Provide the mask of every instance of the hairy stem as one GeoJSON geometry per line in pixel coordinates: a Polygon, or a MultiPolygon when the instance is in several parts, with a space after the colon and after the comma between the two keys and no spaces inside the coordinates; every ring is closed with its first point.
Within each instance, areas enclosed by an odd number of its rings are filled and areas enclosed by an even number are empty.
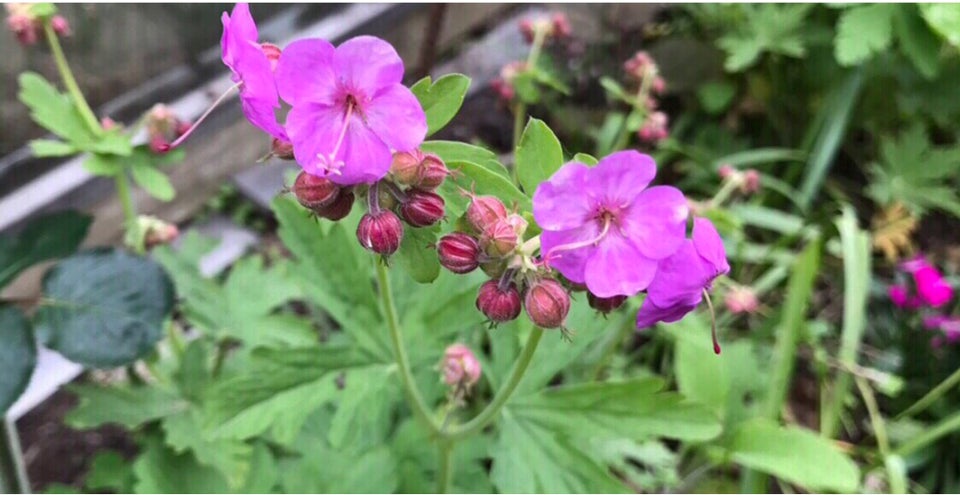
{"type": "Polygon", "coordinates": [[[457,440],[471,435],[480,431],[487,425],[496,418],[499,412],[509,399],[521,381],[529,365],[543,335],[543,330],[536,326],[531,333],[515,364],[507,381],[498,392],[491,403],[480,413],[470,421],[451,430],[443,435],[447,438],[457,440]]]}
{"type": "Polygon", "coordinates": [[[452,485],[453,474],[452,453],[453,455],[454,442],[441,440],[438,445],[439,465],[437,477],[437,493],[443,494],[450,493],[452,485]]]}
{"type": "Polygon", "coordinates": [[[438,433],[439,429],[417,386],[413,377],[408,358],[403,342],[399,320],[392,295],[389,274],[385,265],[378,262],[376,267],[379,290],[398,368],[403,388],[415,416],[433,433],[438,433]]]}
{"type": "Polygon", "coordinates": [[[48,44],[63,82],[69,94],[84,120],[92,132],[96,135],[100,135],[103,130],[97,118],[84,97],[77,83],[64,55],[56,33],[53,29],[50,19],[44,21],[44,30],[48,44]]]}
{"type": "Polygon", "coordinates": [[[123,210],[125,228],[127,232],[127,239],[137,239],[136,245],[129,246],[137,252],[141,254],[146,250],[140,234],[133,229],[139,229],[135,205],[131,194],[128,177],[125,170],[118,173],[115,177],[115,181],[116,191],[123,210]]]}

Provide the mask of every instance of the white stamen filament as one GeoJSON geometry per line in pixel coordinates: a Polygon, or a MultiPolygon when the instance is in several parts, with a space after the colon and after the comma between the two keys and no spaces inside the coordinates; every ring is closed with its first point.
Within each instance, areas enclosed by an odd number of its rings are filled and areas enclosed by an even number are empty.
{"type": "Polygon", "coordinates": [[[338,175],[342,174],[340,170],[344,165],[343,160],[336,160],[337,155],[343,142],[346,133],[350,124],[355,103],[348,96],[347,107],[347,111],[344,119],[344,123],[337,141],[332,152],[328,155],[318,154],[318,157],[321,161],[321,166],[326,169],[327,173],[338,175]]]}
{"type": "Polygon", "coordinates": [[[162,151],[165,152],[174,149],[187,139],[212,112],[234,89],[239,89],[242,84],[242,81],[227,88],[193,124],[187,131],[170,144],[163,147],[162,151]]]}
{"type": "Polygon", "coordinates": [[[569,251],[598,244],[606,235],[609,231],[612,220],[610,216],[605,214],[603,227],[601,231],[598,235],[591,239],[556,246],[547,253],[544,258],[548,263],[550,259],[555,258],[555,255],[562,252],[569,251]]]}

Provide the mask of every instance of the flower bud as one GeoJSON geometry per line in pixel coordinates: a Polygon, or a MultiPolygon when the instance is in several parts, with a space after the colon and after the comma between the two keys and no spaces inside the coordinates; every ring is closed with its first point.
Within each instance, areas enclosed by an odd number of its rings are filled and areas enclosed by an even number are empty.
{"type": "Polygon", "coordinates": [[[662,112],[653,112],[648,117],[646,121],[638,132],[640,139],[649,143],[655,143],[663,140],[667,138],[669,134],[667,129],[668,123],[668,118],[666,114],[662,112]]]}
{"type": "Polygon", "coordinates": [[[609,313],[619,308],[626,300],[628,296],[622,295],[618,295],[606,298],[598,297],[588,291],[587,296],[588,303],[590,307],[604,314],[609,313]]]}
{"type": "Polygon", "coordinates": [[[106,131],[108,131],[120,128],[119,124],[111,118],[106,116],[101,118],[100,123],[101,127],[106,131]]]}
{"type": "Polygon", "coordinates": [[[551,16],[552,26],[552,31],[554,36],[559,39],[563,39],[569,37],[572,32],[571,26],[565,13],[561,12],[556,12],[551,16]]]}
{"type": "Polygon", "coordinates": [[[467,234],[458,232],[455,232],[444,236],[440,239],[437,245],[438,256],[441,265],[454,273],[461,274],[469,273],[479,266],[480,247],[476,238],[467,234]]]}
{"type": "Polygon", "coordinates": [[[392,211],[382,210],[376,213],[365,214],[361,219],[357,229],[357,237],[361,245],[366,249],[385,256],[395,253],[398,249],[403,237],[403,226],[399,218],[392,211]]]}
{"type": "Polygon", "coordinates": [[[398,183],[406,185],[412,184],[416,182],[419,171],[419,167],[423,160],[423,153],[418,149],[408,152],[398,152],[394,153],[391,165],[390,172],[398,183]]]}
{"type": "Polygon", "coordinates": [[[265,43],[261,43],[261,48],[264,54],[267,58],[270,64],[270,67],[272,71],[276,69],[277,64],[282,52],[280,48],[276,45],[271,43],[263,42],[265,43]]]}
{"type": "Polygon", "coordinates": [[[313,210],[316,215],[334,221],[338,221],[346,217],[350,213],[355,199],[355,195],[351,189],[341,189],[336,199],[326,207],[313,210]]]}
{"type": "Polygon", "coordinates": [[[63,37],[71,36],[72,32],[70,26],[67,20],[63,16],[59,15],[54,15],[51,20],[51,26],[54,31],[58,36],[63,37]]]}
{"type": "Polygon", "coordinates": [[[534,282],[528,289],[524,303],[526,311],[530,319],[535,325],[546,329],[562,327],[570,308],[570,296],[559,282],[548,277],[534,282]]]}
{"type": "Polygon", "coordinates": [[[743,173],[743,182],[741,183],[740,190],[743,194],[747,194],[756,193],[760,188],[760,175],[758,171],[754,169],[749,169],[743,173]]]}
{"type": "Polygon", "coordinates": [[[471,227],[478,233],[484,233],[500,220],[507,217],[506,207],[499,199],[493,196],[474,196],[466,209],[466,217],[471,227]]]}
{"type": "Polygon", "coordinates": [[[436,155],[422,152],[418,149],[410,152],[400,152],[394,153],[390,171],[396,181],[400,184],[414,187],[424,190],[432,191],[442,184],[449,172],[443,161],[436,155]]]}
{"type": "Polygon", "coordinates": [[[506,102],[512,101],[515,96],[515,89],[511,83],[501,78],[497,78],[491,81],[491,87],[496,92],[500,99],[506,102]]]}
{"type": "Polygon", "coordinates": [[[738,286],[730,289],[726,292],[724,300],[725,305],[729,312],[736,314],[743,313],[753,313],[759,308],[759,302],[755,292],[749,287],[738,286]]]}
{"type": "Polygon", "coordinates": [[[445,203],[442,197],[432,192],[414,189],[407,192],[406,200],[400,205],[400,214],[407,223],[415,227],[424,227],[435,224],[444,216],[444,211],[445,203]]]}
{"type": "Polygon", "coordinates": [[[500,219],[493,226],[488,228],[481,236],[481,243],[486,253],[491,256],[496,258],[503,257],[513,252],[520,242],[520,238],[510,223],[505,219],[500,219]]]}
{"type": "Polygon", "coordinates": [[[514,213],[507,215],[506,222],[509,226],[510,225],[519,238],[522,238],[528,226],[528,222],[521,215],[514,213]]]}
{"type": "Polygon", "coordinates": [[[279,138],[273,138],[271,148],[272,155],[283,160],[293,160],[294,158],[293,146],[291,142],[278,139],[279,138]]]}
{"type": "Polygon", "coordinates": [[[721,179],[726,180],[730,179],[732,177],[737,173],[736,169],[732,166],[728,164],[722,164],[718,170],[718,174],[721,179]]]}
{"type": "Polygon", "coordinates": [[[651,84],[650,89],[654,94],[661,95],[665,92],[666,88],[665,80],[662,77],[658,76],[652,80],[651,84]]]}
{"type": "Polygon", "coordinates": [[[13,32],[18,42],[22,45],[27,46],[35,44],[39,40],[42,29],[42,25],[40,21],[32,12],[31,4],[21,3],[7,3],[5,7],[8,15],[6,19],[6,23],[9,30],[13,32]]]}
{"type": "Polygon", "coordinates": [[[442,159],[435,154],[426,153],[420,165],[419,174],[416,182],[411,185],[424,190],[433,190],[439,187],[450,173],[442,159]]]}
{"type": "Polygon", "coordinates": [[[298,201],[303,207],[313,211],[321,210],[329,206],[338,198],[341,188],[327,178],[315,176],[301,171],[296,178],[292,190],[298,201]]]}
{"type": "Polygon", "coordinates": [[[627,74],[628,75],[638,80],[642,80],[649,72],[656,72],[657,68],[655,63],[648,53],[644,51],[640,51],[624,63],[624,69],[627,74]]]}
{"type": "Polygon", "coordinates": [[[460,386],[468,389],[478,382],[482,372],[480,363],[472,351],[466,346],[462,344],[455,344],[450,346],[445,350],[442,364],[443,382],[450,386],[460,386]]]}
{"type": "Polygon", "coordinates": [[[501,288],[500,280],[489,280],[480,287],[476,304],[477,308],[488,318],[495,323],[500,323],[510,321],[517,318],[521,310],[521,298],[516,286],[512,281],[505,288],[501,288]]]}

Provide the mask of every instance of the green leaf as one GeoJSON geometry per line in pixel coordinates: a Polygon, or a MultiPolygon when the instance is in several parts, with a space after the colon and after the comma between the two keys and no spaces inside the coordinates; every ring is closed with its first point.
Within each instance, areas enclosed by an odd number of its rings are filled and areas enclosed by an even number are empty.
{"type": "Polygon", "coordinates": [[[782,427],[767,420],[756,420],[743,424],[733,432],[728,447],[732,459],[741,465],[770,474],[811,491],[855,492],[858,488],[860,474],[857,465],[835,447],[831,441],[804,429],[793,427],[782,427]]]}
{"type": "Polygon", "coordinates": [[[664,384],[659,378],[645,378],[619,383],[593,383],[552,388],[538,394],[514,399],[508,406],[512,415],[548,430],[568,436],[601,439],[666,437],[686,440],[703,441],[716,437],[721,431],[720,423],[714,414],[702,406],[688,402],[679,394],[662,391],[664,384]]]}
{"type": "Polygon", "coordinates": [[[589,166],[594,166],[598,163],[598,159],[591,155],[584,153],[578,153],[573,156],[572,161],[581,163],[585,164],[589,166]]]}
{"type": "Polygon", "coordinates": [[[531,71],[524,71],[517,74],[511,82],[517,97],[524,103],[532,105],[539,103],[541,96],[541,91],[537,83],[537,76],[531,71]]]}
{"type": "Polygon", "coordinates": [[[165,433],[165,443],[178,454],[191,450],[198,463],[214,468],[221,473],[233,490],[239,489],[246,481],[250,473],[253,450],[252,445],[240,441],[227,439],[209,439],[202,428],[200,412],[194,408],[163,418],[162,427],[165,433]]]}
{"type": "Polygon", "coordinates": [[[421,146],[422,151],[436,154],[445,162],[459,162],[464,161],[473,163],[484,167],[491,171],[508,178],[508,171],[500,161],[495,153],[487,149],[477,146],[465,143],[453,141],[426,141],[421,146]]]}
{"type": "Polygon", "coordinates": [[[552,131],[543,121],[531,117],[524,130],[516,151],[516,165],[518,178],[528,196],[532,196],[540,183],[549,179],[563,164],[563,153],[560,143],[552,131]]]}
{"type": "Polygon", "coordinates": [[[131,165],[130,169],[133,180],[150,195],[159,200],[164,201],[169,201],[173,199],[175,195],[175,191],[167,176],[149,163],[136,162],[131,165]]]}
{"type": "Polygon", "coordinates": [[[888,48],[893,39],[892,26],[893,19],[898,13],[898,6],[891,4],[875,4],[853,7],[844,11],[839,18],[835,43],[835,56],[840,65],[845,66],[857,65],[888,48]]]}
{"type": "Polygon", "coordinates": [[[931,28],[955,47],[960,47],[960,5],[949,3],[925,3],[918,5],[923,18],[931,28]]]}
{"type": "Polygon", "coordinates": [[[361,452],[340,452],[323,445],[318,445],[315,451],[284,471],[283,487],[290,493],[394,493],[398,484],[397,465],[393,455],[387,447],[381,446],[361,452]]]}
{"type": "Polygon", "coordinates": [[[0,362],[3,366],[0,370],[0,415],[4,415],[8,409],[16,401],[26,388],[36,365],[37,354],[36,345],[28,322],[22,313],[15,307],[0,305],[0,333],[3,343],[0,347],[0,362]]]}
{"type": "Polygon", "coordinates": [[[43,282],[43,293],[46,301],[36,314],[35,319],[39,335],[43,335],[47,345],[75,362],[94,367],[111,367],[125,365],[145,355],[163,335],[163,325],[173,306],[174,300],[173,285],[161,267],[150,259],[129,254],[119,250],[101,249],[79,253],[61,261],[46,273],[43,282]]]}
{"type": "Polygon", "coordinates": [[[390,389],[398,382],[391,377],[392,371],[387,365],[376,365],[354,370],[342,375],[344,387],[338,393],[340,399],[336,412],[333,417],[327,433],[327,440],[332,448],[341,449],[348,445],[356,446],[357,442],[355,437],[376,428],[372,424],[386,416],[387,420],[380,429],[390,428],[390,413],[383,415],[376,415],[375,410],[384,408],[378,406],[385,403],[389,405],[390,401],[384,399],[392,395],[390,389]]]}
{"type": "Polygon", "coordinates": [[[309,414],[335,397],[337,387],[335,381],[336,372],[372,363],[368,357],[357,354],[352,348],[338,347],[309,347],[277,350],[259,349],[253,353],[253,362],[241,374],[223,381],[211,390],[208,397],[206,417],[207,426],[212,427],[217,437],[241,439],[249,438],[270,430],[280,443],[292,443],[309,414]]]}
{"type": "Polygon", "coordinates": [[[0,289],[12,281],[20,272],[37,263],[67,256],[74,253],[86,236],[87,231],[92,221],[91,217],[71,210],[45,215],[30,222],[17,237],[0,237],[0,289]]]}
{"type": "Polygon", "coordinates": [[[460,109],[471,81],[467,76],[460,74],[447,74],[431,84],[431,78],[427,76],[412,86],[411,90],[418,99],[426,114],[428,129],[427,136],[432,135],[441,129],[450,122],[460,109]]]}
{"type": "Polygon", "coordinates": [[[90,463],[90,468],[84,482],[84,487],[89,491],[103,492],[108,490],[114,493],[130,493],[133,489],[134,479],[132,465],[120,453],[110,450],[97,452],[90,463]]]}
{"type": "Polygon", "coordinates": [[[134,488],[136,493],[232,493],[225,479],[213,468],[200,464],[191,453],[178,454],[166,446],[158,433],[151,433],[143,440],[140,455],[132,465],[136,481],[134,488]]]}
{"type": "Polygon", "coordinates": [[[91,429],[106,424],[117,424],[132,430],[147,422],[163,418],[184,410],[188,407],[187,403],[176,395],[156,386],[127,387],[117,386],[110,387],[91,385],[72,385],[67,389],[78,396],[79,405],[67,414],[65,421],[70,427],[78,429],[91,429]]]}
{"type": "Polygon", "coordinates": [[[701,85],[697,91],[697,95],[701,105],[707,113],[714,115],[720,114],[728,108],[736,96],[737,90],[736,86],[732,83],[724,81],[718,82],[709,82],[701,85]]]}
{"type": "Polygon", "coordinates": [[[90,173],[97,176],[112,177],[124,172],[126,164],[119,156],[94,153],[91,153],[83,163],[84,168],[90,173]]]}
{"type": "Polygon", "coordinates": [[[424,284],[433,282],[439,276],[440,266],[435,247],[437,241],[438,227],[418,228],[406,227],[404,234],[397,256],[398,263],[416,282],[424,284]]]}
{"type": "Polygon", "coordinates": [[[30,12],[35,16],[42,18],[47,18],[52,16],[57,13],[57,7],[52,3],[46,3],[43,2],[30,5],[30,12]]]}
{"type": "Polygon", "coordinates": [[[69,143],[55,140],[37,139],[29,143],[35,157],[56,157],[72,155],[78,153],[79,150],[73,145],[69,143]]]}
{"type": "Polygon", "coordinates": [[[604,76],[599,79],[600,84],[608,94],[615,99],[628,104],[633,105],[635,104],[636,100],[634,96],[627,93],[627,91],[616,81],[609,77],[604,76]]]}
{"type": "Polygon", "coordinates": [[[509,208],[515,204],[523,211],[529,211],[532,207],[531,199],[517,188],[510,180],[503,175],[491,171],[487,168],[468,161],[447,162],[447,166],[451,171],[458,172],[448,177],[439,190],[446,202],[448,213],[451,217],[460,217],[465,211],[469,199],[463,195],[462,191],[471,191],[479,195],[489,195],[498,196],[509,208]]]}
{"type": "Polygon", "coordinates": [[[898,15],[894,15],[894,25],[900,44],[901,50],[921,74],[928,80],[933,79],[938,75],[940,69],[939,58],[941,46],[941,41],[929,28],[920,15],[917,6],[901,5],[898,15]]]}

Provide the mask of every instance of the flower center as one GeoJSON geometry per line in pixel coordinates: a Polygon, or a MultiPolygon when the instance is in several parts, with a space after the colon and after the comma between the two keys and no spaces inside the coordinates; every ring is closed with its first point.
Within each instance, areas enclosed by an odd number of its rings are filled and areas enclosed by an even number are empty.
{"type": "Polygon", "coordinates": [[[601,207],[594,218],[600,226],[600,230],[598,234],[592,238],[562,245],[556,246],[544,255],[544,262],[549,265],[550,260],[556,259],[561,256],[563,252],[579,249],[584,247],[595,246],[609,233],[611,225],[617,223],[618,215],[613,211],[606,207],[601,207]]]}
{"type": "Polygon", "coordinates": [[[320,161],[320,167],[324,169],[327,174],[332,174],[339,175],[344,165],[343,160],[336,159],[344,140],[345,136],[352,121],[352,116],[355,110],[359,112],[357,100],[352,94],[348,94],[344,100],[345,112],[343,125],[333,150],[328,155],[318,154],[320,161]]]}

